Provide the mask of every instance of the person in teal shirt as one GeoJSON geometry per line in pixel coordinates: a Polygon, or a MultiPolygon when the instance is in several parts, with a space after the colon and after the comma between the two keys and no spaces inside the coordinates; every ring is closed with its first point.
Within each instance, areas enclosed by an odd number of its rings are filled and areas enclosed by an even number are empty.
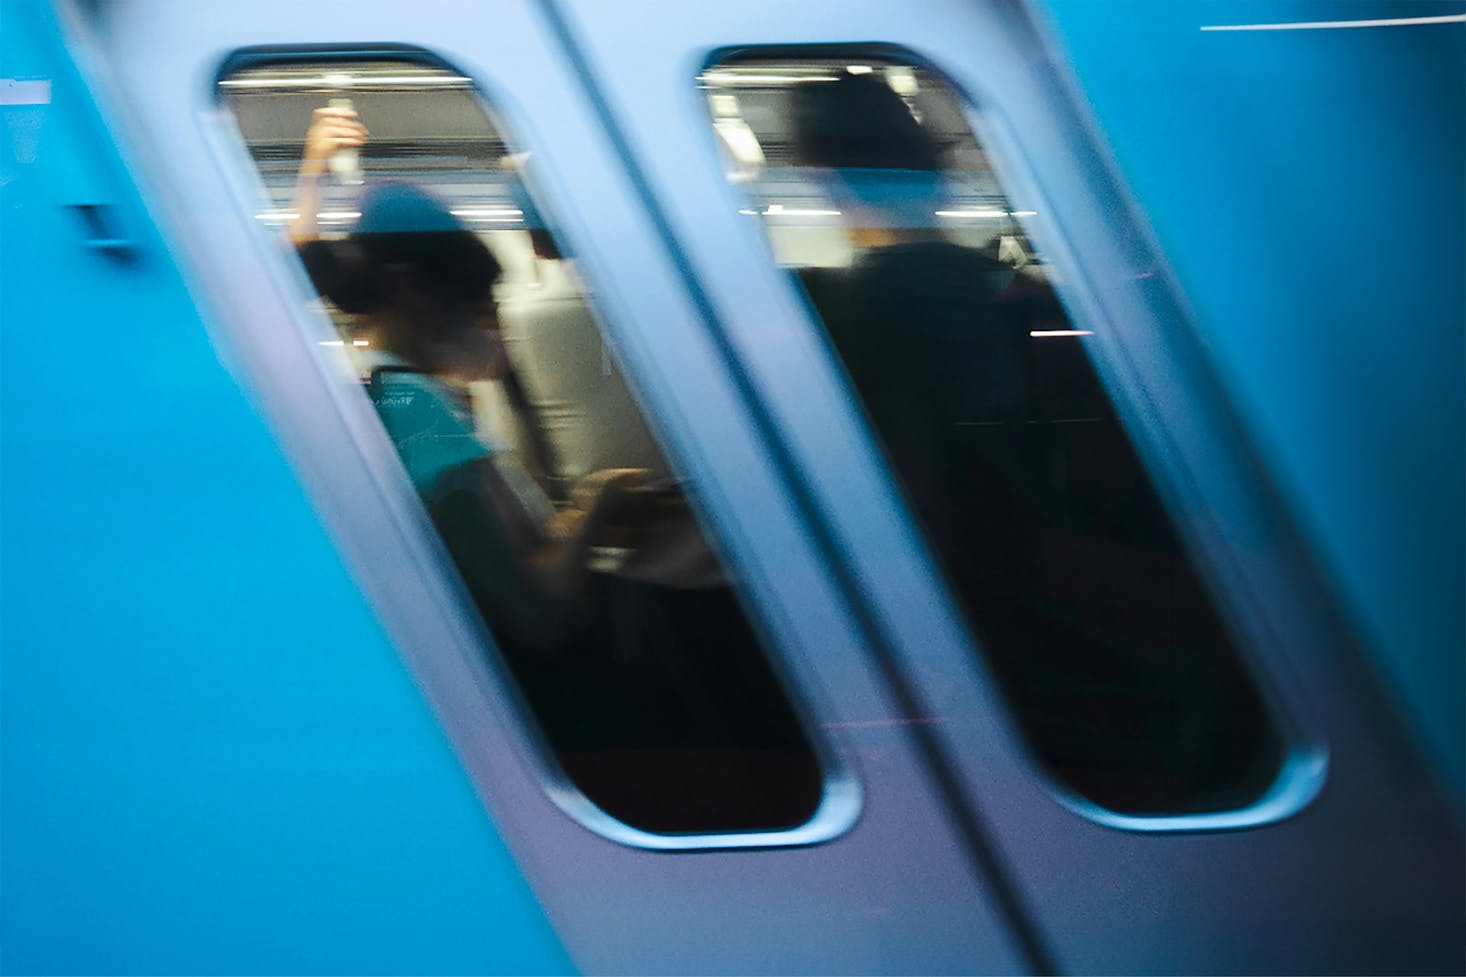
{"type": "Polygon", "coordinates": [[[507,369],[492,289],[502,269],[489,248],[428,191],[412,184],[389,182],[369,189],[360,203],[361,218],[348,238],[322,239],[315,222],[315,184],[332,152],[365,143],[366,133],[351,109],[320,108],[308,133],[289,236],[318,290],[360,323],[350,338],[365,344],[359,356],[376,412],[478,607],[496,636],[525,655],[556,655],[573,645],[589,613],[589,552],[608,527],[626,521],[641,502],[631,490],[647,480],[641,469],[608,469],[586,475],[566,502],[557,507],[510,453],[477,434],[465,390],[467,381],[502,379],[507,369]]]}

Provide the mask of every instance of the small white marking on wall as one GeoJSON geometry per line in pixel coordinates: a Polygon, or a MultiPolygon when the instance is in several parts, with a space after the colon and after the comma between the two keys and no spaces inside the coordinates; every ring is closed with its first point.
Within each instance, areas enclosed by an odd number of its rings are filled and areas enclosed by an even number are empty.
{"type": "Polygon", "coordinates": [[[0,105],[42,105],[51,103],[51,83],[50,79],[22,80],[10,78],[0,79],[0,105]]]}

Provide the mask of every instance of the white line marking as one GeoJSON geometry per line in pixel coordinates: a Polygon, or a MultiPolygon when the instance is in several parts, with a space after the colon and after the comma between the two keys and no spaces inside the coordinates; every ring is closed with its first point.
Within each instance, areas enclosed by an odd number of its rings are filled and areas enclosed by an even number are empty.
{"type": "Polygon", "coordinates": [[[1253,31],[1276,30],[1331,29],[1394,26],[1406,26],[1447,23],[1466,23],[1466,14],[1426,17],[1347,21],[1311,22],[1241,25],[1201,26],[1200,31],[1253,31]]]}

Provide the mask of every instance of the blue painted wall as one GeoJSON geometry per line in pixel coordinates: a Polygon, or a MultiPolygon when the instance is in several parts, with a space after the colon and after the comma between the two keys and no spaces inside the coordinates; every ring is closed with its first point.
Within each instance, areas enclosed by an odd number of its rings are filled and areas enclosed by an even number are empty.
{"type": "Polygon", "coordinates": [[[1460,15],[1462,3],[1427,0],[1190,0],[1039,0],[1085,91],[1092,111],[1186,292],[1212,355],[1401,703],[1459,800],[1462,781],[1466,563],[1463,366],[1466,362],[1466,24],[1296,31],[1202,32],[1202,25],[1285,23],[1460,15]]]}
{"type": "MultiPolygon", "coordinates": [[[[81,248],[78,220],[62,210],[87,158],[104,181],[117,164],[40,2],[7,0],[0,11],[0,78],[50,81],[49,102],[0,106],[0,876],[0,962],[10,972],[558,972],[569,965],[412,682],[345,572],[264,425],[218,361],[167,253],[122,182],[123,224],[140,237],[137,261],[127,265],[81,248]]],[[[1464,171],[1462,26],[1319,32],[1201,33],[1200,25],[1458,14],[1459,2],[1043,0],[1113,150],[1189,295],[1213,355],[1406,707],[1456,785],[1461,784],[1463,528],[1464,171]]]]}
{"type": "Polygon", "coordinates": [[[409,676],[343,568],[261,419],[221,366],[166,250],[125,181],[110,180],[127,229],[139,237],[137,259],[125,264],[81,247],[80,221],[61,208],[82,184],[120,173],[87,95],[64,55],[47,9],[29,0],[6,0],[0,32],[0,78],[50,82],[48,101],[0,106],[0,709],[0,943],[6,972],[564,973],[568,962],[409,676]],[[64,153],[82,153],[93,174],[81,176],[64,153]]]}

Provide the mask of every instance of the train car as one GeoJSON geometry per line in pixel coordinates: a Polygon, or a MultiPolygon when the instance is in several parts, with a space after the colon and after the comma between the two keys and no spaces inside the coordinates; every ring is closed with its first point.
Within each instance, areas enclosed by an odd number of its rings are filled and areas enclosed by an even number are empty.
{"type": "Polygon", "coordinates": [[[179,0],[6,0],[0,24],[0,968],[16,973],[1459,973],[1463,966],[1463,589],[1466,135],[1462,5],[1444,0],[873,0],[704,4],[562,0],[208,4],[179,0]]]}

